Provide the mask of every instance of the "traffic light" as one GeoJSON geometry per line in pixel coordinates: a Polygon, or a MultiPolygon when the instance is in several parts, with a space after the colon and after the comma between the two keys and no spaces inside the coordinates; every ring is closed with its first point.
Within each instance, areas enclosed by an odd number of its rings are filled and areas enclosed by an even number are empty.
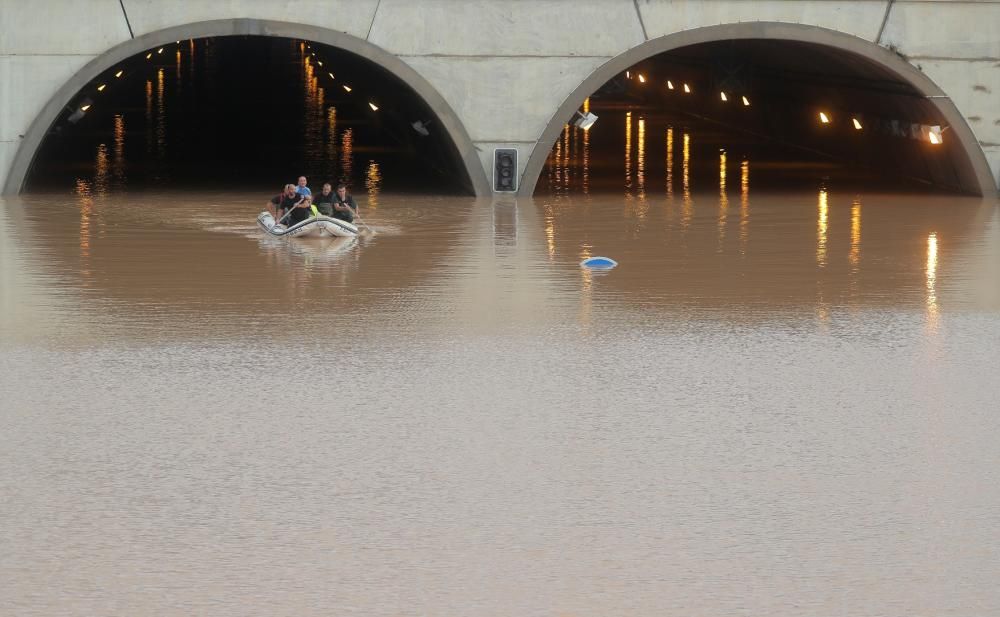
{"type": "Polygon", "coordinates": [[[512,148],[498,148],[494,150],[494,192],[515,192],[517,189],[517,150],[512,148]]]}

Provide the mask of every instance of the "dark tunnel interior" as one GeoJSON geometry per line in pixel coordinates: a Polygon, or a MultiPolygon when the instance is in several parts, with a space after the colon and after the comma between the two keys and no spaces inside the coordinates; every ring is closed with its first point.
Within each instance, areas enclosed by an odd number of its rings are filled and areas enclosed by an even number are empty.
{"type": "Polygon", "coordinates": [[[802,42],[755,39],[741,39],[698,44],[662,53],[637,63],[597,89],[567,123],[550,154],[538,181],[538,193],[634,190],[639,186],[666,187],[668,173],[685,168],[685,182],[696,188],[717,183],[720,152],[736,167],[749,160],[758,187],[792,189],[824,183],[869,190],[959,193],[977,193],[973,166],[958,139],[953,139],[941,112],[910,84],[876,62],[844,50],[802,42]],[[577,125],[588,112],[599,117],[587,131],[577,125]]]}
{"type": "Polygon", "coordinates": [[[109,69],[82,89],[53,124],[32,162],[26,182],[27,191],[63,191],[81,180],[92,181],[98,190],[215,189],[272,190],[305,174],[316,188],[324,182],[344,182],[357,190],[376,182],[385,191],[472,194],[472,186],[456,148],[427,104],[404,82],[370,60],[337,48],[305,41],[270,37],[232,36],[177,41],[148,50],[109,69]]]}

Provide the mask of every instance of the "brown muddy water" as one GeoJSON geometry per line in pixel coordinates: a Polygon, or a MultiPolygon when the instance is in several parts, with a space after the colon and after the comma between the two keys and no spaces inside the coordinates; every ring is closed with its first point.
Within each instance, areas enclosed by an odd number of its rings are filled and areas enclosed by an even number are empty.
{"type": "Polygon", "coordinates": [[[653,192],[489,201],[371,193],[361,212],[376,234],[352,240],[271,240],[253,222],[268,195],[232,192],[46,194],[5,199],[0,214],[0,615],[520,615],[529,616],[678,615],[1000,615],[1000,379],[1000,212],[994,202],[958,197],[806,190],[772,194],[751,191],[733,166],[727,188],[695,194],[680,185],[653,192]],[[595,254],[618,259],[618,269],[597,274],[580,268],[579,261],[595,254]]]}

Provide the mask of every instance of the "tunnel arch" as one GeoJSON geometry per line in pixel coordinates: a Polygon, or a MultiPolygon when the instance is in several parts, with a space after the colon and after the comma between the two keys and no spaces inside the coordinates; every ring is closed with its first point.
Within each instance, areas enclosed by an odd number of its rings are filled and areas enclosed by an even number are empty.
{"type": "Polygon", "coordinates": [[[465,127],[452,108],[434,87],[415,70],[395,55],[371,43],[346,33],[306,24],[258,19],[236,18],[188,23],[148,33],[114,46],[90,61],[58,89],[36,116],[23,138],[12,161],[3,194],[16,194],[22,191],[33,161],[53,123],[78,92],[94,79],[117,64],[148,49],[180,39],[232,36],[255,36],[300,39],[328,45],[360,56],[378,65],[410,87],[430,108],[437,116],[436,120],[445,130],[456,150],[476,196],[490,195],[490,188],[477,151],[465,127]]]}
{"type": "Polygon", "coordinates": [[[985,155],[974,134],[949,96],[928,77],[900,55],[862,38],[812,25],[778,22],[745,22],[710,26],[681,31],[646,41],[613,58],[596,69],[567,97],[553,116],[536,143],[525,166],[521,179],[519,196],[532,197],[549,154],[568,120],[583,104],[584,100],[615,76],[637,63],[662,53],[694,45],[732,40],[758,39],[804,43],[830,48],[859,57],[884,69],[910,85],[934,107],[946,121],[966,158],[962,167],[968,185],[976,189],[981,196],[994,196],[998,189],[985,155]]]}

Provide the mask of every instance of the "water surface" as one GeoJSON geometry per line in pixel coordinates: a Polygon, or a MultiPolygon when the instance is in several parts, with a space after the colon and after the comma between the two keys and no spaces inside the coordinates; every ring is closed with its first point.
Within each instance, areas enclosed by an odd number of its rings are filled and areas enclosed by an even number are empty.
{"type": "Polygon", "coordinates": [[[751,189],[735,160],[720,188],[660,187],[656,191],[496,200],[370,193],[363,197],[362,219],[377,233],[353,240],[273,241],[255,230],[254,219],[268,195],[245,192],[106,192],[85,184],[75,193],[37,194],[0,202],[0,581],[0,613],[22,615],[692,615],[983,615],[1000,613],[1000,500],[996,366],[1000,358],[1000,220],[996,204],[968,198],[840,190],[827,184],[780,194],[751,189]],[[604,274],[581,270],[578,262],[594,254],[616,258],[620,267],[604,274]]]}

